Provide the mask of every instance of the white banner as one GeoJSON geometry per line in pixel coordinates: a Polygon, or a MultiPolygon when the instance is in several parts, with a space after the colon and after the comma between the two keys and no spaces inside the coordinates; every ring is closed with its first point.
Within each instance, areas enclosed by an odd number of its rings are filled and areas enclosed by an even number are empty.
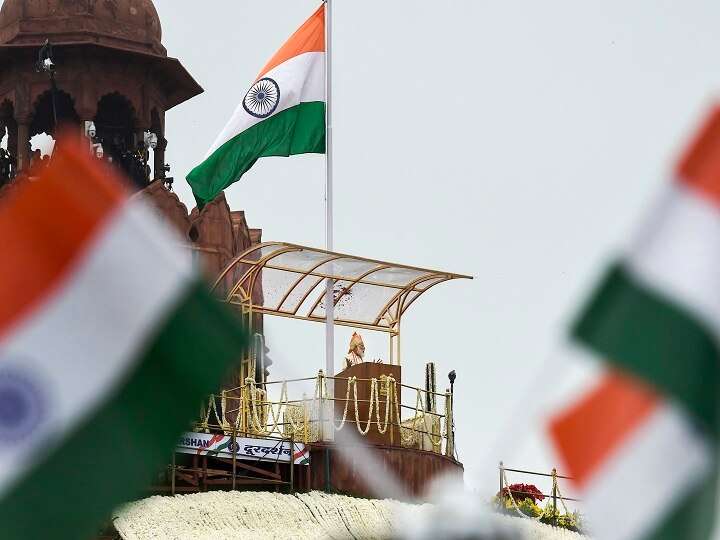
{"type": "MultiPolygon", "coordinates": [[[[248,460],[293,463],[297,465],[309,465],[310,459],[310,453],[304,444],[272,439],[243,438],[237,437],[235,443],[236,459],[248,460]]],[[[211,456],[233,459],[233,445],[232,436],[221,434],[213,434],[190,432],[184,432],[179,438],[176,445],[176,452],[204,456],[211,456]]]]}

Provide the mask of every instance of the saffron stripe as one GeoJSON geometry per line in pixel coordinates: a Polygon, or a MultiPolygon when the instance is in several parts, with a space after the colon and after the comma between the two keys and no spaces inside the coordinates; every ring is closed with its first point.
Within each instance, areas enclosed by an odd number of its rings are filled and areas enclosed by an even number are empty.
{"type": "Polygon", "coordinates": [[[101,226],[119,207],[124,197],[120,184],[97,169],[85,152],[80,152],[69,140],[57,146],[49,167],[37,179],[22,181],[0,199],[0,262],[0,327],[0,339],[52,294],[70,272],[74,264],[89,247],[91,240],[101,226]]]}
{"type": "Polygon", "coordinates": [[[657,406],[658,398],[655,392],[633,378],[617,370],[608,372],[590,392],[550,421],[549,430],[568,471],[582,489],[602,467],[606,461],[635,431],[649,416],[657,406]]]}
{"type": "Polygon", "coordinates": [[[676,168],[676,174],[679,182],[692,188],[712,202],[716,207],[720,205],[720,107],[715,107],[710,112],[706,120],[685,152],[680,159],[676,168]]]}
{"type": "Polygon", "coordinates": [[[256,80],[260,79],[272,69],[292,58],[301,54],[309,52],[325,52],[325,35],[324,24],[325,12],[323,3],[310,17],[284,44],[261,71],[256,80]]]}

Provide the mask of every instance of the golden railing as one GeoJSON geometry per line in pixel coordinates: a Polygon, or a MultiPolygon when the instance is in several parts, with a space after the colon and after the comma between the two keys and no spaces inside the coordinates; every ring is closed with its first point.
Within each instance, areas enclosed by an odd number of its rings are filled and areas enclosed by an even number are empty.
{"type": "Polygon", "coordinates": [[[326,377],[321,369],[315,377],[258,383],[251,378],[246,379],[244,385],[208,396],[202,407],[200,418],[193,426],[196,431],[233,433],[261,437],[279,437],[305,443],[333,440],[335,432],[350,428],[354,424],[359,436],[377,433],[388,437],[390,445],[429,451],[452,457],[454,453],[452,399],[451,392],[439,393],[398,383],[392,375],[372,379],[326,377]],[[302,383],[306,384],[314,382],[313,395],[291,399],[293,385],[302,383]],[[328,380],[346,382],[345,396],[335,397],[328,392],[328,380]],[[413,395],[415,403],[403,404],[397,396],[399,387],[413,395]],[[358,386],[360,382],[370,384],[369,399],[358,398],[358,386]],[[361,418],[360,408],[364,409],[367,403],[367,414],[361,418]],[[432,410],[427,410],[426,403],[432,403],[432,410]],[[399,440],[395,440],[395,433],[399,433],[399,440]]]}
{"type": "Polygon", "coordinates": [[[574,514],[568,508],[566,501],[582,502],[577,498],[564,497],[560,491],[559,480],[573,480],[573,478],[567,476],[559,475],[554,467],[550,473],[530,471],[504,467],[504,461],[499,461],[499,482],[500,490],[498,493],[498,505],[503,505],[503,496],[500,495],[507,493],[516,512],[522,517],[529,517],[519,511],[517,497],[522,498],[523,495],[537,496],[537,493],[519,490],[510,490],[511,485],[505,473],[510,472],[526,475],[551,478],[551,493],[544,493],[540,490],[538,494],[550,499],[550,506],[555,514],[558,510],[558,501],[559,499],[566,514],[574,514]]]}

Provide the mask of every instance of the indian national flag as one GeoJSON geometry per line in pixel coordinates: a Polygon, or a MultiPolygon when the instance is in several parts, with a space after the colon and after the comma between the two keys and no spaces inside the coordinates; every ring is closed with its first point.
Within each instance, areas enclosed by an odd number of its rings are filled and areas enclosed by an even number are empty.
{"type": "Polygon", "coordinates": [[[239,179],[261,157],[325,152],[325,51],[324,6],[321,6],[290,38],[263,69],[244,96],[240,104],[207,153],[203,162],[190,172],[187,179],[199,204],[202,205],[212,200],[224,189],[239,179]]]}
{"type": "Polygon", "coordinates": [[[0,539],[84,539],[109,516],[115,504],[138,495],[138,490],[152,485],[160,464],[169,463],[174,440],[196,413],[202,395],[212,391],[246,342],[245,333],[231,313],[209,295],[193,273],[190,253],[139,198],[128,199],[117,182],[98,169],[98,163],[67,141],[59,141],[48,169],[37,179],[20,181],[0,197],[0,490],[0,539]]]}
{"type": "Polygon", "coordinates": [[[715,109],[677,166],[673,182],[648,217],[623,259],[610,270],[573,328],[573,337],[596,354],[608,360],[596,381],[582,397],[556,415],[550,422],[549,433],[570,475],[574,477],[586,502],[589,519],[597,537],[618,540],[633,538],[708,539],[714,523],[720,393],[720,108],[715,109]]]}

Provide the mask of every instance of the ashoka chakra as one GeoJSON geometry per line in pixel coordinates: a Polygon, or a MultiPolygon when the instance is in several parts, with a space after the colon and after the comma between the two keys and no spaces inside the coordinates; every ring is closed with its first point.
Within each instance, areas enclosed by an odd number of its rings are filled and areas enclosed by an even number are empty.
{"type": "Polygon", "coordinates": [[[24,373],[5,369],[0,372],[0,446],[17,443],[35,431],[43,422],[45,410],[45,395],[35,379],[24,373]]]}
{"type": "Polygon", "coordinates": [[[243,100],[243,108],[251,115],[258,118],[265,118],[271,115],[276,109],[280,100],[280,90],[278,85],[272,78],[262,78],[255,83],[250,89],[243,100]]]}

